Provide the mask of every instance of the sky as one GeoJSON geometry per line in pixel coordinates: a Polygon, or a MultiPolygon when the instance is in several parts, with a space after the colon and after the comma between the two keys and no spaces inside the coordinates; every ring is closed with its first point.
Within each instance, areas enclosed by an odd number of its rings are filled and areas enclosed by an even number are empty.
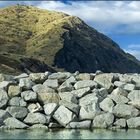
{"type": "Polygon", "coordinates": [[[80,0],[80,1],[76,0],[72,0],[68,1],[68,0],[37,1],[16,1],[10,0],[12,1],[0,1],[0,7],[4,7],[10,5],[17,4],[22,4],[33,5],[40,8],[49,10],[58,11],[64,12],[68,14],[80,17],[83,20],[89,25],[108,36],[112,39],[117,43],[118,43],[121,48],[135,56],[136,58],[140,60],[140,1],[95,1],[89,0],[91,1],[85,0],[85,1],[80,0]]]}

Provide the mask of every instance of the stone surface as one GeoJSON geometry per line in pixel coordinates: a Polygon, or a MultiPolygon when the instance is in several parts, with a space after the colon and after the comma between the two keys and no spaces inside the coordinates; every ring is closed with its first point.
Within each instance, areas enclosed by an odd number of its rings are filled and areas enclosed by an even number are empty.
{"type": "Polygon", "coordinates": [[[123,86],[127,83],[120,81],[115,81],[114,84],[116,87],[121,87],[119,88],[125,87],[123,86]]]}
{"type": "Polygon", "coordinates": [[[114,125],[119,127],[122,128],[126,128],[126,119],[118,119],[115,123],[114,121],[114,125]]]}
{"type": "Polygon", "coordinates": [[[20,79],[19,80],[19,86],[23,88],[25,90],[29,90],[36,84],[33,82],[28,78],[22,78],[20,79]]]}
{"type": "Polygon", "coordinates": [[[59,87],[58,80],[56,79],[52,80],[54,79],[50,79],[46,80],[43,84],[45,86],[47,86],[51,88],[56,89],[59,87]]]}
{"type": "Polygon", "coordinates": [[[46,115],[53,115],[54,111],[58,108],[58,104],[54,103],[47,103],[49,104],[45,104],[43,108],[44,108],[44,111],[46,115]]]}
{"type": "Polygon", "coordinates": [[[113,114],[117,117],[122,118],[126,118],[127,119],[128,118],[135,117],[139,115],[139,110],[138,110],[132,106],[131,105],[121,104],[117,104],[113,109],[113,114]]]}
{"type": "Polygon", "coordinates": [[[106,98],[100,103],[100,107],[103,111],[108,112],[112,112],[113,108],[115,104],[113,103],[112,99],[108,98],[106,98]]]}
{"type": "Polygon", "coordinates": [[[135,89],[135,85],[133,84],[128,84],[130,83],[126,84],[125,84],[123,88],[124,89],[129,92],[135,89]]]}
{"type": "Polygon", "coordinates": [[[101,114],[95,117],[93,121],[92,127],[95,128],[107,128],[111,126],[112,126],[112,125],[114,121],[114,115],[110,113],[103,113],[105,114],[101,114]]]}
{"type": "Polygon", "coordinates": [[[43,110],[42,106],[38,103],[32,103],[28,105],[28,111],[31,113],[43,111],[43,110]]]}
{"type": "Polygon", "coordinates": [[[121,95],[114,95],[112,94],[107,96],[114,101],[115,101],[115,103],[119,104],[123,104],[128,103],[129,99],[121,95]]]}
{"type": "Polygon", "coordinates": [[[14,76],[10,75],[2,74],[0,74],[0,82],[5,81],[13,81],[14,80],[14,76]]]}
{"type": "Polygon", "coordinates": [[[28,105],[27,104],[21,97],[14,97],[9,100],[8,105],[13,106],[20,106],[24,107],[28,105]]]}
{"type": "Polygon", "coordinates": [[[19,96],[22,90],[22,88],[20,86],[16,85],[10,85],[8,89],[8,93],[9,97],[19,96]]]}
{"type": "Polygon", "coordinates": [[[36,94],[38,95],[38,100],[41,104],[54,103],[59,103],[60,98],[58,94],[56,93],[48,93],[44,92],[46,93],[40,93],[36,94]]]}
{"type": "Polygon", "coordinates": [[[97,87],[97,83],[95,81],[91,80],[83,80],[76,82],[75,86],[74,84],[75,89],[85,88],[88,87],[92,88],[97,87]]]}
{"type": "Polygon", "coordinates": [[[58,89],[58,92],[63,92],[72,91],[73,89],[73,87],[71,83],[64,81],[66,82],[62,83],[58,89]]]}
{"type": "Polygon", "coordinates": [[[5,108],[9,98],[8,97],[7,92],[5,90],[1,89],[0,90],[0,109],[3,108],[5,108]]]}
{"type": "Polygon", "coordinates": [[[91,75],[88,73],[81,73],[77,75],[76,78],[78,80],[91,80],[91,75]]]}
{"type": "Polygon", "coordinates": [[[90,88],[91,87],[87,87],[85,88],[84,88],[76,90],[71,91],[72,94],[76,95],[77,98],[81,98],[83,96],[87,94],[91,91],[90,88]]]}
{"type": "Polygon", "coordinates": [[[12,116],[5,110],[0,109],[0,126],[4,124],[3,121],[8,118],[12,116]]]}
{"type": "Polygon", "coordinates": [[[80,128],[89,129],[91,125],[91,121],[87,120],[86,121],[76,122],[70,122],[66,127],[66,128],[79,129],[80,128]]]}
{"type": "Polygon", "coordinates": [[[48,77],[49,76],[44,73],[30,73],[29,76],[29,80],[30,78],[33,82],[38,83],[43,83],[48,77]]]}
{"type": "Polygon", "coordinates": [[[103,73],[105,74],[100,74],[95,76],[94,81],[95,81],[100,85],[105,88],[110,92],[113,90],[113,84],[112,84],[114,76],[113,74],[109,74],[103,73]]]}
{"type": "Polygon", "coordinates": [[[48,76],[49,79],[58,79],[58,80],[62,79],[66,79],[72,75],[68,72],[62,72],[64,73],[60,72],[57,72],[59,73],[54,73],[48,76]]]}
{"type": "Polygon", "coordinates": [[[48,127],[51,128],[60,128],[63,127],[59,124],[55,122],[50,122],[48,127]]]}
{"type": "Polygon", "coordinates": [[[55,90],[47,86],[45,86],[41,84],[36,84],[38,85],[34,85],[32,88],[34,92],[38,93],[42,93],[46,92],[51,93],[55,93],[55,90]]]}
{"type": "Polygon", "coordinates": [[[134,101],[139,100],[140,102],[140,90],[134,90],[132,91],[128,94],[128,98],[132,101],[134,101]]]}
{"type": "Polygon", "coordinates": [[[140,100],[136,100],[128,102],[129,105],[131,105],[140,110],[140,100]]]}
{"type": "Polygon", "coordinates": [[[128,93],[127,91],[122,88],[118,87],[119,88],[114,89],[111,94],[116,95],[116,96],[121,95],[127,97],[128,93]]]}
{"type": "Polygon", "coordinates": [[[5,125],[11,128],[20,129],[28,128],[28,125],[27,125],[15,118],[11,117],[9,118],[8,118],[5,120],[4,121],[5,125]]]}
{"type": "Polygon", "coordinates": [[[41,124],[36,124],[32,125],[29,129],[47,129],[49,128],[45,125],[41,124]]]}
{"type": "Polygon", "coordinates": [[[60,92],[59,95],[62,100],[67,100],[65,101],[71,102],[77,104],[78,102],[77,97],[76,99],[76,95],[75,95],[70,92],[60,92]]]}
{"type": "Polygon", "coordinates": [[[6,111],[10,113],[8,114],[10,114],[14,117],[18,119],[23,119],[25,117],[27,117],[25,116],[29,113],[28,112],[27,108],[23,107],[12,106],[8,106],[10,107],[7,107],[6,111]]]}
{"type": "Polygon", "coordinates": [[[46,121],[46,116],[44,114],[40,113],[36,112],[38,113],[28,113],[27,117],[24,119],[24,122],[31,125],[36,124],[45,124],[47,120],[46,121]]]}
{"type": "Polygon", "coordinates": [[[58,121],[61,125],[65,127],[67,124],[75,119],[75,114],[70,111],[70,110],[63,106],[60,106],[55,112],[53,116],[54,119],[58,121]]]}
{"type": "Polygon", "coordinates": [[[30,90],[26,90],[28,91],[25,91],[21,93],[21,97],[26,101],[36,101],[37,99],[37,94],[34,92],[30,90]]]}
{"type": "Polygon", "coordinates": [[[62,105],[69,109],[71,111],[78,115],[79,115],[79,109],[80,109],[79,105],[78,105],[74,103],[63,100],[60,100],[59,103],[59,105],[62,105]]]}
{"type": "Polygon", "coordinates": [[[3,81],[1,82],[0,83],[0,88],[6,90],[7,91],[9,86],[13,84],[16,84],[16,81],[3,81]]]}
{"type": "Polygon", "coordinates": [[[139,130],[140,126],[140,117],[134,117],[127,120],[128,129],[129,128],[138,128],[139,130]]]}

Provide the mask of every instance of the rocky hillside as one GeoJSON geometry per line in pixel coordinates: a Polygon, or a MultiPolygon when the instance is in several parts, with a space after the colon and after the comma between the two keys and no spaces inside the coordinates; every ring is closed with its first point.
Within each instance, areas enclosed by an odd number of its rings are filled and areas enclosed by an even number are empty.
{"type": "Polygon", "coordinates": [[[76,71],[85,72],[94,72],[99,69],[105,72],[118,72],[122,73],[129,72],[140,72],[140,62],[134,57],[129,54],[125,53],[116,43],[106,36],[100,33],[96,30],[90,27],[77,17],[72,16],[59,12],[54,12],[46,10],[39,9],[35,7],[22,5],[16,5],[4,8],[0,8],[0,68],[0,72],[8,73],[12,73],[14,74],[23,72],[21,71],[31,72],[42,72],[47,70],[52,71],[68,71],[72,72],[76,71]]]}
{"type": "Polygon", "coordinates": [[[23,129],[30,128],[28,129],[39,128],[51,129],[54,128],[87,128],[85,129],[94,128],[105,128],[109,129],[124,128],[124,129],[133,128],[140,129],[140,74],[131,74],[107,73],[103,73],[99,72],[93,73],[77,73],[62,72],[52,73],[48,72],[42,73],[30,73],[29,75],[25,73],[17,76],[15,76],[0,74],[0,129],[23,129]]]}

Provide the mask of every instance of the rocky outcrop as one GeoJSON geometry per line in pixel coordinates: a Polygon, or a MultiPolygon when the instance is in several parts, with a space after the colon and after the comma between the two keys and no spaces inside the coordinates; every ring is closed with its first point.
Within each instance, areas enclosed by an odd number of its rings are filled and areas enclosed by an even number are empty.
{"type": "Polygon", "coordinates": [[[73,73],[66,72],[50,73],[52,72],[39,73],[23,74],[16,76],[7,75],[1,74],[0,91],[0,128],[7,128],[24,129],[28,128],[32,129],[36,128],[40,129],[59,128],[64,128],[75,129],[84,128],[88,129],[93,128],[103,128],[108,129],[119,128],[123,129],[132,128],[140,129],[140,87],[138,83],[140,83],[140,74],[130,74],[108,73],[103,73],[99,71],[95,73],[81,73],[77,72],[73,73]]]}

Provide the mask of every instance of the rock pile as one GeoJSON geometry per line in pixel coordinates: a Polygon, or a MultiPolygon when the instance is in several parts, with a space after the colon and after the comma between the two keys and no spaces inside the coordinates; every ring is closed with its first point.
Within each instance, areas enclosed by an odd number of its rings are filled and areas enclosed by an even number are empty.
{"type": "Polygon", "coordinates": [[[24,73],[20,75],[15,76],[0,74],[0,128],[13,128],[17,129],[30,128],[57,128],[61,127],[66,128],[106,128],[110,129],[115,128],[140,128],[140,74],[130,74],[108,73],[103,73],[98,71],[95,73],[81,73],[77,72],[73,73],[65,72],[49,73],[51,72],[39,73],[34,73],[28,74],[24,73]]]}

